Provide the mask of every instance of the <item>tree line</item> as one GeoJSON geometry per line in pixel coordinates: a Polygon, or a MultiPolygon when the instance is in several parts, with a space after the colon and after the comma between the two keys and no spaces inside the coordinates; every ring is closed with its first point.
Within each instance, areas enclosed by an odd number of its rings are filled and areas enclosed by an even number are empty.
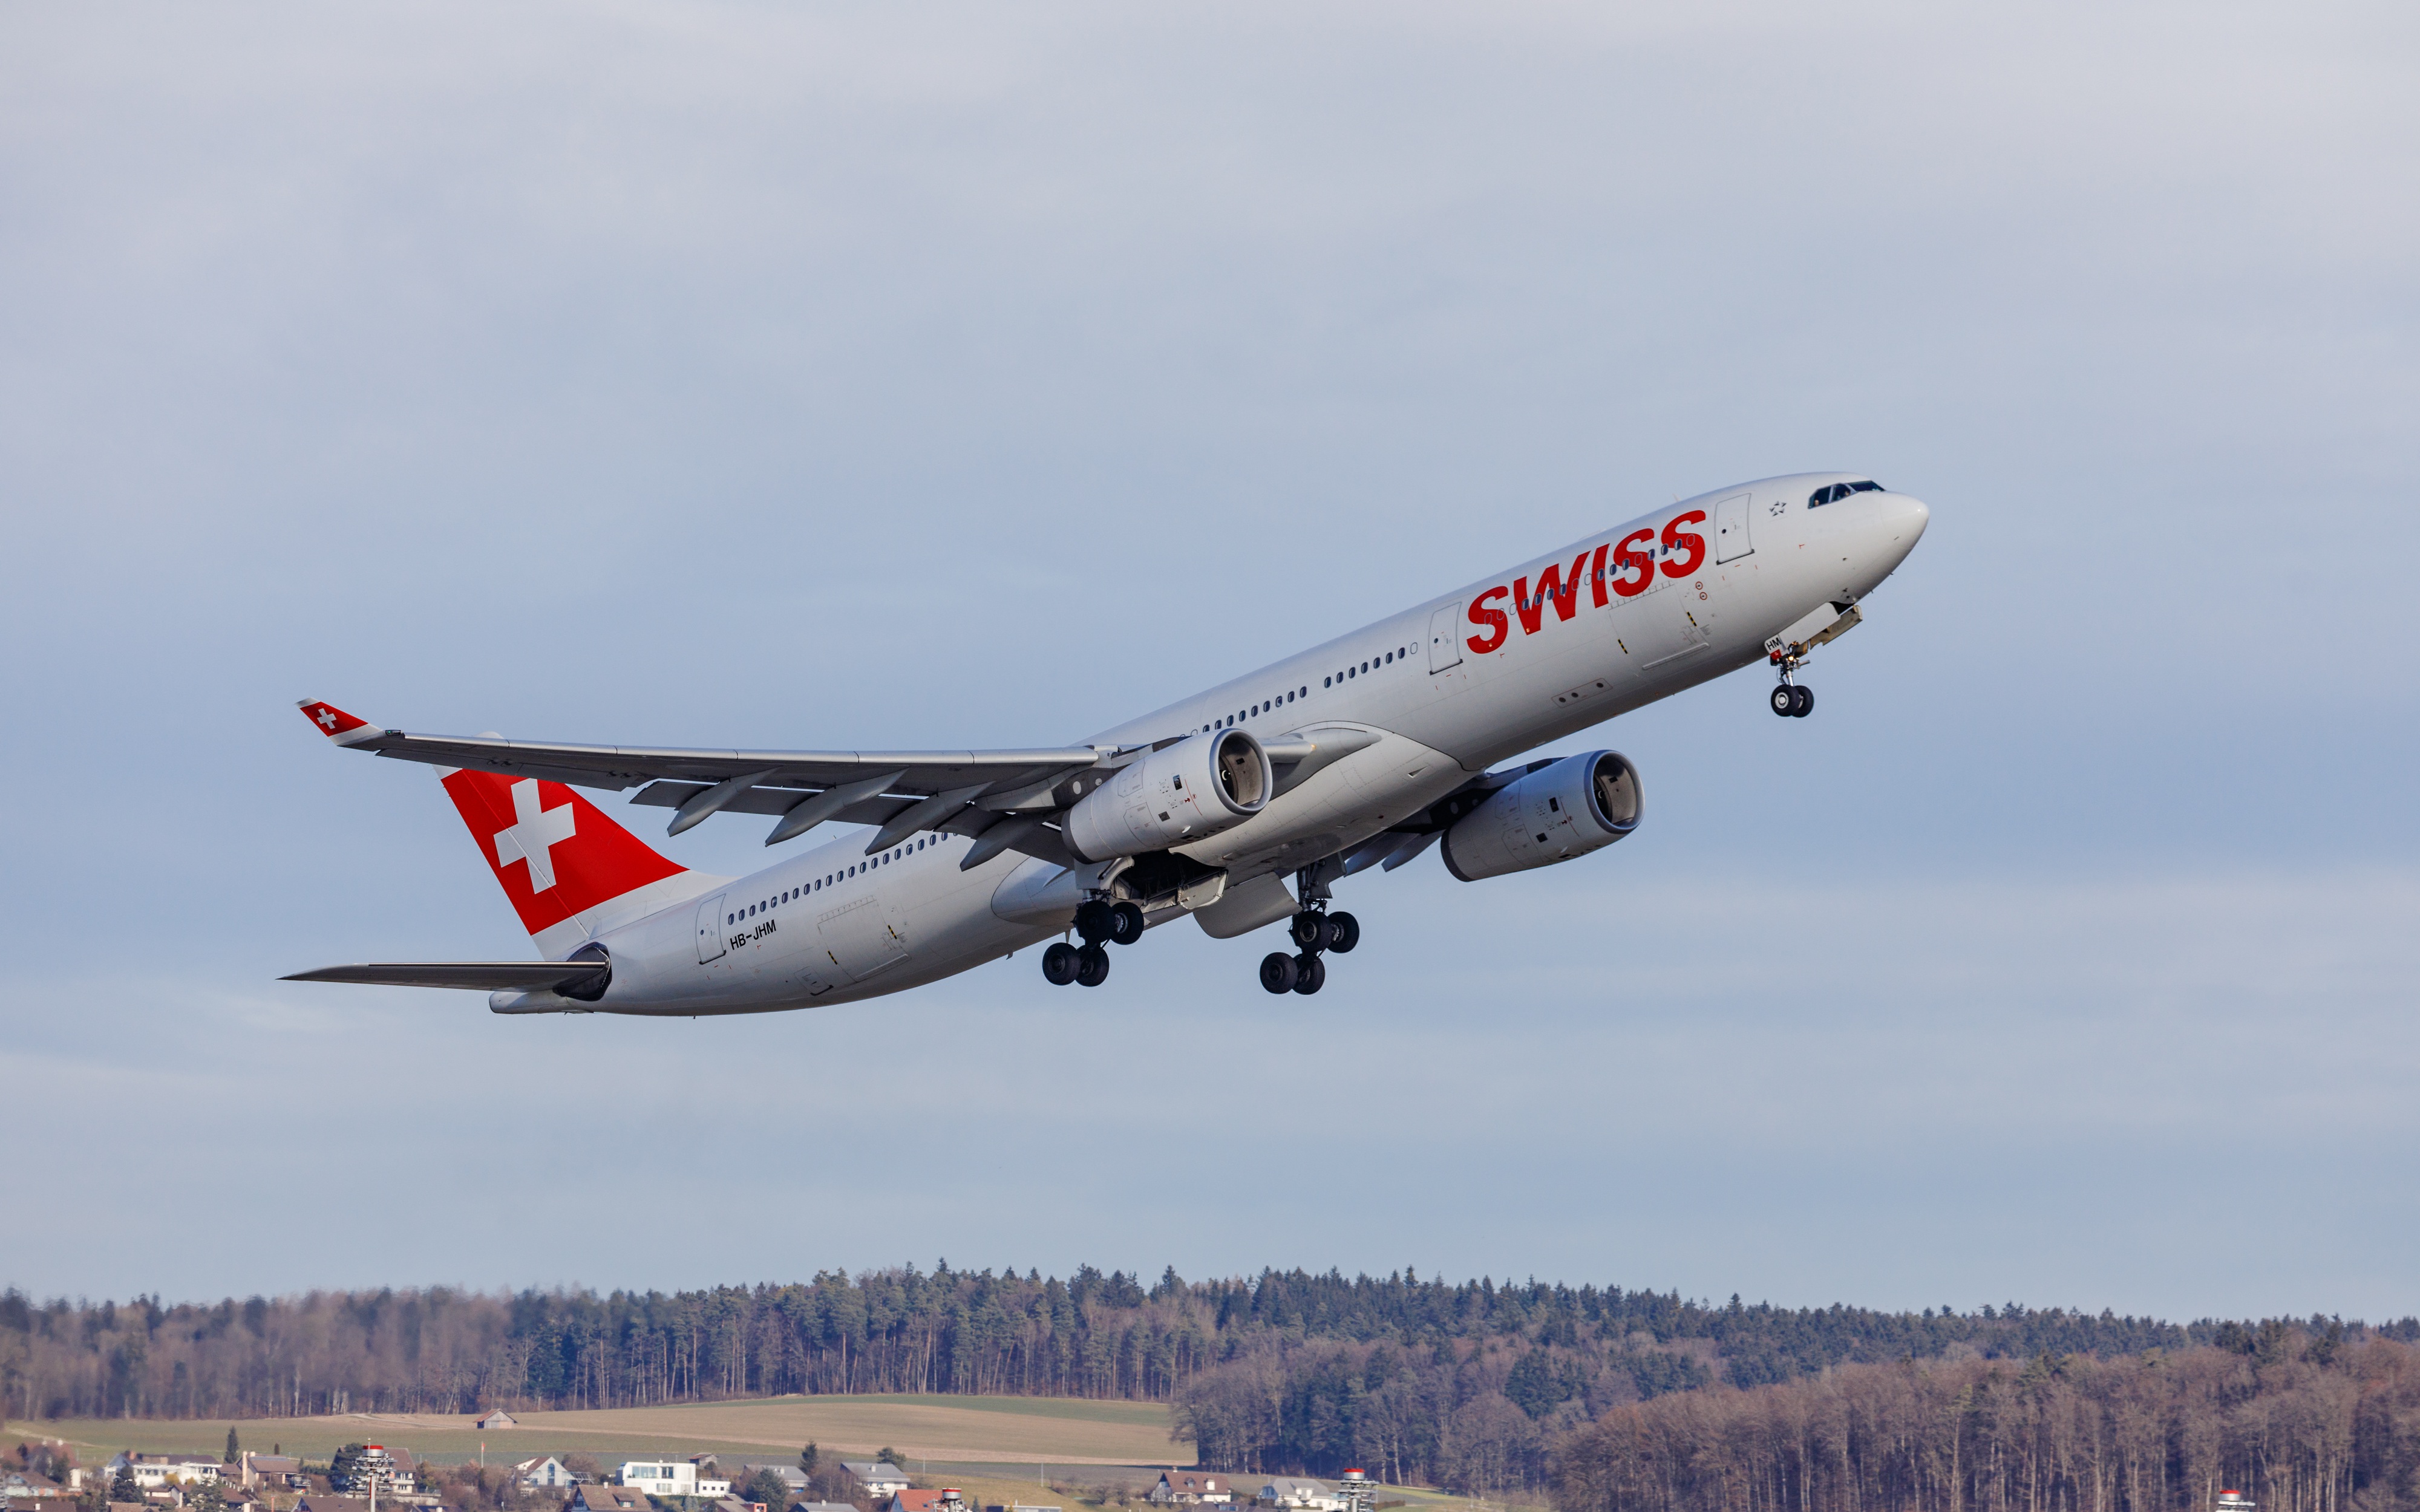
{"type": "Polygon", "coordinates": [[[2267,1512],[2388,1512],[2420,1504],[2420,1350],[2394,1339],[2274,1324],[2232,1335],[2226,1345],[2097,1360],[2087,1354],[1852,1365],[1787,1384],[1667,1396],[1615,1408],[1559,1441],[1549,1466],[1557,1512],[1961,1512],[2021,1508],[2082,1512],[2206,1512],[2223,1488],[2241,1490],[2267,1512]]]}
{"type": "MultiPolygon", "coordinates": [[[[1069,1278],[955,1269],[820,1272],[810,1281],[672,1292],[530,1290],[505,1296],[432,1287],[169,1304],[153,1296],[93,1304],[0,1292],[0,1403],[10,1416],[277,1416],[345,1412],[458,1412],[494,1407],[613,1407],[802,1393],[974,1393],[1171,1400],[1240,1467],[1326,1463],[1347,1378],[1383,1346],[1382,1371],[1400,1399],[1418,1383],[1455,1411],[1492,1395],[1534,1426],[1711,1383],[1743,1387],[1791,1381],[1846,1363],[1937,1359],[1961,1349],[1986,1358],[2126,1355],[2214,1345],[2252,1325],[2209,1320],[2190,1324],[2011,1305],[1908,1312],[1712,1304],[1612,1287],[1284,1272],[1189,1282],[1167,1269],[1156,1282],[1084,1266],[1069,1278]],[[1304,1376],[1294,1437],[1270,1438],[1263,1420],[1218,1407],[1233,1380],[1304,1376]]],[[[1404,1466],[1441,1464],[1409,1427],[1392,1456],[1404,1466]]],[[[2420,1320],[2359,1333],[2420,1340],[2420,1320]]]]}

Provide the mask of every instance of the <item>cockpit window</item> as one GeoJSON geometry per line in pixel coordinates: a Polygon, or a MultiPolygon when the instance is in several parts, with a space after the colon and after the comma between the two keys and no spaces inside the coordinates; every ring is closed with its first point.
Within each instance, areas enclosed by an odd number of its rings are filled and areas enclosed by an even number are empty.
{"type": "Polygon", "coordinates": [[[1883,491],[1882,486],[1870,479],[1827,486],[1814,491],[1807,501],[1809,509],[1846,498],[1854,493],[1869,491],[1883,491]]]}

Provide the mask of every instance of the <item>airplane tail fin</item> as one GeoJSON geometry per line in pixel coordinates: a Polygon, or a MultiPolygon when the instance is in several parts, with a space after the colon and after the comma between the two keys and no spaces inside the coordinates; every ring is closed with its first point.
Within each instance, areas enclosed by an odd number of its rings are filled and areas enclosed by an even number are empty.
{"type": "MultiPolygon", "coordinates": [[[[571,949],[600,929],[678,901],[695,887],[682,885],[691,874],[649,847],[568,786],[557,782],[455,768],[438,769],[444,787],[534,942],[550,957],[571,949]]],[[[300,707],[331,739],[339,741],[365,722],[320,702],[304,701],[300,707]]]]}

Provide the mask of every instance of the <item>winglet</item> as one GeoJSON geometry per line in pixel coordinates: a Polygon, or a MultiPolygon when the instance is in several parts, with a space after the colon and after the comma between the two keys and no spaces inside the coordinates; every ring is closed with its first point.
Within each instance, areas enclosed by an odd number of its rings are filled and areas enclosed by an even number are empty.
{"type": "Polygon", "coordinates": [[[313,723],[331,738],[347,744],[345,737],[368,728],[366,722],[321,701],[298,701],[298,706],[313,723]]]}

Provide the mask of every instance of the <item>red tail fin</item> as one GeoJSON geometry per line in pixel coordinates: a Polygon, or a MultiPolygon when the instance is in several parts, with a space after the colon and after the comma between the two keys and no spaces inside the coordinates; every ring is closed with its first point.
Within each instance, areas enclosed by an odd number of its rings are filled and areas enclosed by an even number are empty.
{"type": "Polygon", "coordinates": [[[685,871],[652,850],[566,784],[456,769],[444,775],[442,782],[527,930],[534,936],[622,896],[685,871]]]}

